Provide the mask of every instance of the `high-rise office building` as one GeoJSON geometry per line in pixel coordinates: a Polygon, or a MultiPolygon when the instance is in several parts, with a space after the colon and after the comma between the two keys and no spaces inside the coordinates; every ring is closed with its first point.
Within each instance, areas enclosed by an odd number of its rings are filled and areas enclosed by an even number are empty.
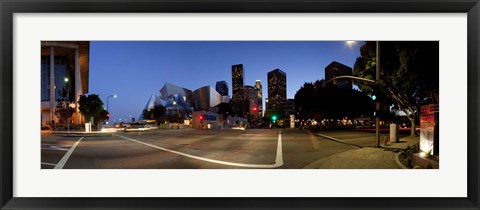
{"type": "Polygon", "coordinates": [[[258,106],[259,108],[258,99],[258,89],[252,86],[246,85],[244,88],[246,95],[246,100],[248,101],[250,113],[253,111],[256,113],[258,113],[258,106]]]}
{"type": "Polygon", "coordinates": [[[57,100],[65,101],[69,101],[74,108],[74,112],[69,120],[73,124],[80,125],[84,120],[78,108],[79,107],[78,100],[82,94],[88,93],[89,85],[89,55],[90,43],[87,41],[42,41],[41,44],[41,114],[41,124],[42,128],[54,128],[60,123],[66,123],[66,119],[60,122],[60,118],[55,115],[57,100]],[[65,92],[65,97],[62,93],[65,92]]]}
{"type": "Polygon", "coordinates": [[[216,91],[222,95],[223,96],[228,96],[228,86],[226,81],[220,81],[216,82],[216,91]]]}
{"type": "Polygon", "coordinates": [[[248,113],[248,102],[246,98],[244,87],[244,69],[243,64],[238,64],[236,65],[232,65],[232,101],[231,99],[232,110],[235,114],[237,116],[241,117],[245,117],[248,113]]]}
{"type": "Polygon", "coordinates": [[[262,85],[260,80],[256,80],[255,85],[255,89],[257,89],[257,100],[259,114],[260,112],[263,116],[263,102],[262,89],[262,85]]]}
{"type": "Polygon", "coordinates": [[[268,83],[268,105],[267,109],[282,109],[286,101],[286,73],[279,69],[276,69],[271,71],[267,73],[268,83]]]}
{"type": "MultiPolygon", "coordinates": [[[[352,76],[352,68],[349,67],[345,65],[335,61],[334,61],[325,67],[325,81],[328,81],[336,77],[341,76],[352,76]]],[[[350,89],[352,89],[352,81],[349,79],[340,79],[335,81],[335,83],[330,83],[336,85],[341,88],[350,89]]]]}
{"type": "Polygon", "coordinates": [[[248,107],[247,118],[249,122],[252,126],[256,126],[262,116],[260,110],[259,112],[258,95],[258,90],[256,87],[247,85],[243,88],[245,89],[247,106],[248,107]]]}
{"type": "Polygon", "coordinates": [[[239,64],[235,65],[232,65],[232,100],[235,101],[240,101],[244,99],[245,98],[244,87],[244,71],[243,64],[239,64]]]}

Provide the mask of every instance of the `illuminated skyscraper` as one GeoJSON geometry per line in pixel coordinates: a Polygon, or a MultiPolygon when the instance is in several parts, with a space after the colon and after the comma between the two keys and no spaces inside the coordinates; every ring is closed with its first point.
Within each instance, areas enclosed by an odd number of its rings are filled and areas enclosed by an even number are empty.
{"type": "Polygon", "coordinates": [[[258,91],[255,87],[247,85],[244,88],[246,95],[246,99],[248,100],[250,113],[253,111],[256,113],[258,113],[258,106],[259,108],[258,101],[258,91]]]}
{"type": "Polygon", "coordinates": [[[252,125],[256,123],[260,118],[261,120],[261,112],[259,111],[258,96],[258,90],[256,87],[247,85],[244,88],[246,95],[246,99],[248,106],[248,112],[247,116],[248,120],[252,125]]]}
{"type": "Polygon", "coordinates": [[[268,81],[268,105],[267,109],[282,109],[286,101],[286,73],[279,69],[276,69],[271,71],[267,73],[268,81]]]}
{"type": "Polygon", "coordinates": [[[244,86],[244,71],[243,64],[239,64],[235,65],[232,65],[232,98],[231,103],[232,109],[235,114],[236,115],[242,117],[246,116],[248,113],[248,102],[246,99],[245,91],[244,86]]]}
{"type": "Polygon", "coordinates": [[[263,105],[262,89],[262,85],[260,80],[256,80],[255,85],[255,90],[256,88],[258,92],[257,97],[258,110],[261,115],[263,112],[263,107],[262,103],[263,105]]]}
{"type": "Polygon", "coordinates": [[[216,82],[216,91],[222,95],[223,96],[228,96],[228,86],[226,81],[220,81],[216,82]]]}
{"type": "Polygon", "coordinates": [[[244,71],[243,64],[239,64],[235,65],[232,65],[232,100],[235,101],[240,101],[244,99],[245,98],[244,87],[244,71]]]}

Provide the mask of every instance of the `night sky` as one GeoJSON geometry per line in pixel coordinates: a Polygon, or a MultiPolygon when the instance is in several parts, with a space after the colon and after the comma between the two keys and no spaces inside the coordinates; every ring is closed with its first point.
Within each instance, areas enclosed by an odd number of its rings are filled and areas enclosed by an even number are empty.
{"type": "Polygon", "coordinates": [[[364,42],[351,43],[335,41],[193,41],[90,41],[90,63],[89,94],[98,94],[106,106],[108,95],[116,94],[118,98],[109,98],[110,121],[123,121],[131,116],[137,119],[152,94],[159,95],[159,90],[167,82],[193,90],[208,85],[215,89],[216,81],[226,80],[229,87],[229,95],[232,94],[231,66],[235,64],[243,64],[245,73],[245,85],[254,85],[256,80],[261,80],[263,88],[263,97],[267,98],[267,72],[278,68],[287,73],[287,98],[293,98],[297,90],[306,82],[311,82],[324,78],[324,69],[331,61],[336,61],[352,67],[356,59],[360,55],[359,48],[364,42]]]}

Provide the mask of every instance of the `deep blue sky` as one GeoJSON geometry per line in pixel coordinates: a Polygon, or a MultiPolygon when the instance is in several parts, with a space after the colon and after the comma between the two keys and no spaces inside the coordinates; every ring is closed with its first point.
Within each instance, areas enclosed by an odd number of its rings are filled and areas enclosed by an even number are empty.
{"type": "Polygon", "coordinates": [[[92,41],[90,47],[90,73],[89,94],[98,94],[106,106],[107,95],[118,94],[117,98],[109,98],[110,121],[133,117],[137,119],[153,92],[158,95],[165,82],[171,83],[193,90],[208,85],[214,88],[217,81],[226,80],[229,86],[229,92],[231,96],[231,66],[235,64],[243,64],[245,73],[245,85],[254,85],[256,80],[261,80],[263,88],[263,97],[267,98],[267,72],[277,68],[287,73],[287,98],[293,98],[297,90],[306,82],[311,82],[324,78],[324,69],[331,61],[336,61],[352,67],[359,54],[359,47],[364,43],[358,42],[350,46],[345,42],[331,41],[192,41],[92,41]]]}

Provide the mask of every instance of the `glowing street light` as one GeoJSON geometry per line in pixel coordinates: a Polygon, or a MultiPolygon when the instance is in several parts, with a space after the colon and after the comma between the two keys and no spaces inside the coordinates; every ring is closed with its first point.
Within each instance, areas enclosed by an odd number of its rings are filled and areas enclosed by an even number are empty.
{"type": "Polygon", "coordinates": [[[356,45],[356,41],[346,41],[346,44],[350,47],[352,47],[355,43],[356,45]]]}
{"type": "Polygon", "coordinates": [[[177,114],[179,118],[180,117],[179,108],[176,101],[173,101],[173,105],[175,105],[177,110],[177,114]]]}
{"type": "MultiPolygon", "coordinates": [[[[69,117],[69,108],[68,103],[65,103],[65,111],[66,115],[67,127],[67,136],[69,136],[69,129],[70,125],[69,120],[70,122],[69,117]]],[[[67,86],[68,86],[68,81],[70,80],[66,77],[65,79],[64,77],[64,80],[67,86]]],[[[67,96],[69,102],[69,89],[71,88],[67,87],[67,96]]]]}

